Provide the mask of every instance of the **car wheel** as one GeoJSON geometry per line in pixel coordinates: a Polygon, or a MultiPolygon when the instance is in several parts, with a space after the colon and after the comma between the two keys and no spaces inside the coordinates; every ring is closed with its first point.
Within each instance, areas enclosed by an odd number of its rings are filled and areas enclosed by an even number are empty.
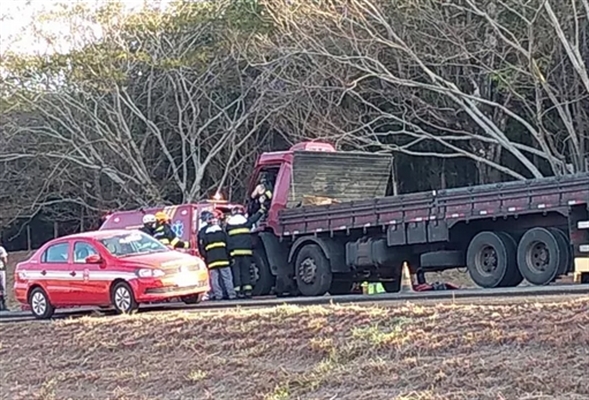
{"type": "Polygon", "coordinates": [[[119,282],[113,287],[112,294],[112,298],[111,300],[118,314],[130,314],[134,312],[138,309],[138,305],[135,299],[133,292],[131,288],[127,283],[123,282],[119,282]]]}
{"type": "Polygon", "coordinates": [[[32,290],[29,296],[29,304],[32,312],[35,318],[40,319],[49,319],[54,314],[55,308],[50,302],[48,297],[45,291],[41,287],[37,287],[32,290]]]}

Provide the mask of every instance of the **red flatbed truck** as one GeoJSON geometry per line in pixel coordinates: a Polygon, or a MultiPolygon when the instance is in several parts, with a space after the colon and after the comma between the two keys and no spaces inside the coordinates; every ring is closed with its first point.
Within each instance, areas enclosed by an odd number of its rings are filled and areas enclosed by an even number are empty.
{"type": "MultiPolygon", "coordinates": [[[[589,222],[589,172],[566,176],[389,196],[389,186],[392,158],[388,155],[354,152],[337,152],[330,144],[314,142],[296,144],[288,151],[265,153],[258,158],[250,186],[250,193],[259,182],[262,173],[268,178],[273,195],[268,215],[258,226],[255,234],[256,294],[268,294],[273,286],[277,294],[314,296],[349,293],[354,282],[366,281],[381,282],[388,292],[399,291],[402,265],[407,262],[412,272],[420,276],[422,272],[438,271],[466,267],[474,283],[484,288],[517,286],[524,278],[534,285],[546,285],[573,271],[573,263],[585,269],[589,255],[589,230],[584,228],[589,222]],[[321,205],[303,205],[311,198],[328,198],[333,204],[321,205]]],[[[588,276],[582,271],[577,271],[578,282],[586,282],[588,276]]]]}

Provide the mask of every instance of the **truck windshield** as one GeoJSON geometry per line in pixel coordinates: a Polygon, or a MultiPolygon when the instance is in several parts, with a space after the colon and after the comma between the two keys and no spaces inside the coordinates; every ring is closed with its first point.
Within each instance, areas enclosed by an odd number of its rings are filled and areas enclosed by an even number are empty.
{"type": "Polygon", "coordinates": [[[125,257],[158,252],[171,251],[167,247],[155,239],[141,232],[131,232],[133,233],[116,235],[108,238],[102,239],[100,241],[107,249],[111,254],[117,257],[125,257]]]}

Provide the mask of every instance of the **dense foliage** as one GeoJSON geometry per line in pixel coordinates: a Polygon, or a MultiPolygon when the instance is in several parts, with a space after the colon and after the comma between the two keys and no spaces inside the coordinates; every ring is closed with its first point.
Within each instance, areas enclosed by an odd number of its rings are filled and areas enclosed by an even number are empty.
{"type": "Polygon", "coordinates": [[[589,5],[586,0],[508,0],[501,2],[485,0],[328,0],[306,1],[272,0],[172,2],[167,8],[147,7],[137,13],[126,14],[116,1],[97,9],[78,4],[61,6],[37,19],[70,26],[70,36],[55,38],[39,29],[38,35],[49,44],[69,42],[68,49],[41,54],[5,53],[1,59],[0,221],[4,226],[41,212],[49,219],[79,220],[81,213],[96,217],[102,210],[168,202],[190,202],[209,195],[218,189],[240,201],[256,155],[265,150],[282,149],[304,139],[324,139],[343,149],[387,152],[395,155],[396,180],[401,192],[589,171],[589,5]]]}

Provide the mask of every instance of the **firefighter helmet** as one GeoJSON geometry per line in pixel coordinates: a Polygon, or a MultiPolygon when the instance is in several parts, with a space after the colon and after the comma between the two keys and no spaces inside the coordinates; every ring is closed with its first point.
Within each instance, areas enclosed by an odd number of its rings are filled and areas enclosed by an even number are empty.
{"type": "Polygon", "coordinates": [[[157,212],[156,211],[155,217],[157,221],[161,222],[165,222],[169,220],[169,218],[165,212],[161,211],[157,212]]]}

